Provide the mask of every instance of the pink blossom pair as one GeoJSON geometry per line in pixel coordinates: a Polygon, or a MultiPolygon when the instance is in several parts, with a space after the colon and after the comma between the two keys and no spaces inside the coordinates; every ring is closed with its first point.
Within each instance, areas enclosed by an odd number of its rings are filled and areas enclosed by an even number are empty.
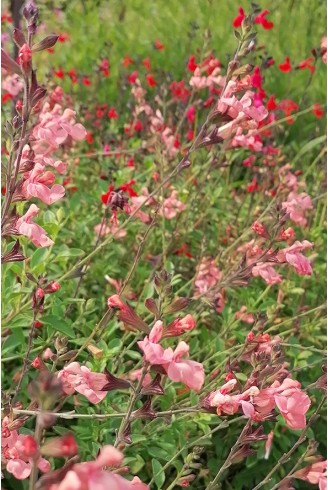
{"type": "Polygon", "coordinates": [[[157,321],[148,336],[138,343],[139,348],[143,351],[145,361],[155,366],[161,366],[165,371],[171,380],[177,382],[181,382],[191,389],[198,391],[201,389],[204,383],[205,376],[202,364],[195,361],[183,359],[183,356],[189,353],[189,346],[183,341],[179,342],[174,352],[171,347],[164,349],[159,343],[165,333],[162,321],[157,321]]]}

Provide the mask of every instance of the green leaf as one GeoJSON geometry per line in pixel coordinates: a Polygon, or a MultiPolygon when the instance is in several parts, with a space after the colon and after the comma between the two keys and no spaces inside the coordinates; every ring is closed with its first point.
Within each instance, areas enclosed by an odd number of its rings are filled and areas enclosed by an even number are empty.
{"type": "Polygon", "coordinates": [[[70,249],[68,248],[66,249],[58,251],[57,258],[66,257],[76,257],[80,256],[84,254],[84,251],[76,248],[72,248],[70,249]]]}
{"type": "Polygon", "coordinates": [[[70,338],[74,338],[76,335],[73,329],[68,324],[64,322],[62,318],[54,315],[49,315],[42,318],[42,322],[43,324],[51,326],[54,330],[62,333],[70,338]]]}
{"type": "Polygon", "coordinates": [[[30,265],[30,266],[32,270],[38,265],[45,262],[48,257],[50,253],[50,250],[47,248],[38,248],[33,254],[31,258],[30,265]]]}
{"type": "Polygon", "coordinates": [[[153,458],[152,461],[153,476],[156,486],[157,484],[158,489],[160,489],[165,481],[165,474],[163,470],[163,468],[161,464],[157,459],[153,458]]]}

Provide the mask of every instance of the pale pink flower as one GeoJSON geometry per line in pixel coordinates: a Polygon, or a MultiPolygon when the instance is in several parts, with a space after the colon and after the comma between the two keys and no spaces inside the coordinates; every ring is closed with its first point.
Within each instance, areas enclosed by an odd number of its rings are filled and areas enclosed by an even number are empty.
{"type": "Polygon", "coordinates": [[[96,235],[101,237],[106,235],[109,234],[113,234],[115,239],[120,240],[118,239],[122,239],[127,235],[127,231],[124,229],[118,231],[119,225],[120,224],[110,223],[112,222],[108,222],[104,225],[101,223],[97,225],[94,227],[94,231],[96,235]]]}
{"type": "Polygon", "coordinates": [[[174,157],[178,154],[179,150],[179,149],[176,145],[176,141],[177,141],[176,137],[173,132],[169,127],[166,127],[162,132],[161,137],[166,147],[168,154],[170,157],[174,157]]]}
{"type": "Polygon", "coordinates": [[[305,192],[298,194],[294,191],[293,191],[288,194],[287,201],[282,202],[282,206],[286,211],[289,215],[290,219],[300,226],[306,226],[307,222],[305,216],[305,212],[313,208],[311,197],[305,192]]]}
{"type": "Polygon", "coordinates": [[[271,452],[271,450],[274,436],[274,432],[272,431],[269,432],[265,445],[265,452],[264,459],[268,460],[271,452]]]}
{"type": "Polygon", "coordinates": [[[29,238],[35,246],[40,247],[44,247],[51,246],[54,242],[46,235],[46,231],[40,226],[33,222],[32,219],[37,216],[39,212],[39,208],[34,204],[32,204],[24,215],[18,219],[16,226],[19,233],[29,238]]]}
{"type": "Polygon", "coordinates": [[[271,285],[280,283],[282,279],[280,275],[276,272],[272,264],[270,263],[258,263],[257,265],[252,268],[252,274],[255,278],[256,277],[260,276],[266,283],[271,285]]]}
{"type": "Polygon", "coordinates": [[[175,218],[178,214],[185,210],[186,207],[184,203],[183,203],[177,198],[178,194],[178,191],[174,190],[171,193],[170,197],[166,198],[163,203],[163,207],[160,209],[159,214],[163,216],[167,219],[171,219],[175,218]]]}
{"type": "Polygon", "coordinates": [[[189,346],[184,342],[180,342],[174,351],[170,347],[165,349],[157,343],[161,340],[161,338],[163,331],[162,322],[158,321],[154,326],[148,337],[147,335],[143,340],[138,342],[139,348],[143,351],[145,360],[153,365],[161,365],[164,369],[169,377],[172,381],[181,382],[190,388],[196,391],[199,391],[203,385],[205,377],[202,364],[191,360],[182,359],[183,356],[189,353],[189,346]]]}
{"type": "Polygon", "coordinates": [[[62,185],[55,184],[50,188],[47,186],[53,184],[55,177],[53,173],[48,171],[44,172],[44,166],[37,162],[34,167],[31,171],[27,173],[27,177],[23,184],[22,189],[22,195],[28,199],[32,197],[38,198],[43,202],[49,205],[57,201],[62,198],[65,194],[65,189],[62,185]]]}
{"type": "Polygon", "coordinates": [[[327,461],[318,461],[308,466],[296,471],[292,476],[295,478],[303,480],[315,485],[315,484],[319,485],[320,490],[327,490],[327,461]]]}
{"type": "Polygon", "coordinates": [[[61,482],[48,485],[47,490],[124,490],[149,490],[148,486],[144,484],[136,477],[131,481],[125,479],[121,476],[115,473],[102,469],[105,467],[116,467],[120,466],[123,460],[123,454],[112,446],[108,446],[103,447],[95,461],[91,461],[83,463],[74,464],[66,474],[61,482]]]}
{"type": "Polygon", "coordinates": [[[247,308],[244,304],[237,313],[236,311],[235,317],[239,320],[249,324],[253,324],[255,320],[253,314],[247,312],[247,308]]]}
{"type": "Polygon", "coordinates": [[[191,86],[197,89],[210,88],[214,85],[218,85],[223,86],[225,82],[225,77],[219,75],[220,71],[220,67],[216,67],[211,74],[207,76],[201,75],[201,71],[199,67],[197,67],[194,72],[194,73],[189,82],[191,86]]]}
{"type": "Polygon", "coordinates": [[[222,276],[222,273],[215,263],[215,260],[209,257],[205,257],[201,259],[201,260],[197,268],[195,284],[196,294],[204,294],[210,289],[216,286],[222,276]]]}
{"type": "Polygon", "coordinates": [[[297,241],[291,246],[283,249],[278,252],[277,257],[278,261],[283,263],[286,262],[292,265],[297,273],[300,275],[312,275],[312,268],[309,260],[300,252],[304,251],[302,250],[311,249],[314,245],[306,240],[301,241],[303,242],[297,241]]]}
{"type": "Polygon", "coordinates": [[[300,390],[300,384],[296,381],[289,378],[286,378],[280,386],[274,389],[274,399],[277,406],[282,415],[285,419],[288,426],[294,430],[303,429],[306,425],[306,420],[305,415],[311,404],[310,398],[300,390]]]}
{"type": "Polygon", "coordinates": [[[15,97],[23,90],[24,85],[21,79],[17,74],[12,74],[14,75],[7,76],[2,82],[2,89],[6,90],[9,94],[15,97]]]}
{"type": "Polygon", "coordinates": [[[102,391],[102,389],[108,382],[107,378],[105,374],[92,372],[86,366],[82,366],[77,362],[73,362],[68,365],[58,372],[58,378],[63,382],[63,389],[65,393],[71,395],[76,391],[84,396],[92,403],[96,404],[102,401],[107,396],[107,391],[102,391]]]}

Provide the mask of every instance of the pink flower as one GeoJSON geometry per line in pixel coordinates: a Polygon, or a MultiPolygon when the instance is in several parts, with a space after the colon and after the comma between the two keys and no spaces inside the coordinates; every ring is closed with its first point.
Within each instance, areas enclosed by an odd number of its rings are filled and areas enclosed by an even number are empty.
{"type": "Polygon", "coordinates": [[[159,214],[163,216],[167,219],[171,219],[175,218],[178,214],[185,210],[186,207],[184,203],[177,199],[178,193],[178,191],[174,190],[173,190],[171,194],[168,198],[164,200],[163,206],[159,212],[159,214]]]}
{"type": "Polygon", "coordinates": [[[280,250],[277,255],[278,262],[286,262],[292,265],[297,273],[300,275],[312,275],[312,268],[309,261],[301,252],[304,250],[312,248],[313,244],[312,244],[306,240],[302,242],[296,241],[293,245],[287,248],[280,250]]]}
{"type": "Polygon", "coordinates": [[[192,316],[189,314],[185,316],[186,317],[176,319],[165,329],[164,333],[164,337],[177,336],[181,335],[187,331],[191,331],[192,330],[196,327],[196,323],[192,316]]]}
{"type": "Polygon", "coordinates": [[[256,277],[260,276],[267,284],[271,284],[271,285],[280,283],[281,281],[281,277],[275,270],[271,263],[258,263],[257,265],[252,268],[252,274],[255,278],[256,277]]]}
{"type": "Polygon", "coordinates": [[[55,184],[50,188],[46,185],[51,185],[54,181],[55,177],[53,173],[48,171],[44,172],[44,167],[40,163],[36,163],[33,169],[29,174],[22,187],[22,194],[28,199],[32,197],[38,198],[43,202],[49,205],[57,201],[62,198],[65,194],[65,189],[62,185],[55,184]]]}
{"type": "Polygon", "coordinates": [[[278,408],[282,415],[285,419],[288,426],[293,429],[296,430],[304,428],[306,425],[306,420],[305,415],[309,408],[311,403],[309,397],[304,393],[297,389],[291,394],[285,395],[284,392],[274,395],[275,402],[278,408]]]}
{"type": "Polygon", "coordinates": [[[16,97],[23,89],[24,85],[21,79],[18,75],[14,74],[10,76],[7,76],[2,82],[2,88],[8,92],[8,93],[14,97],[16,97]]]}
{"type": "Polygon", "coordinates": [[[41,247],[45,247],[50,246],[54,243],[46,234],[45,230],[40,226],[31,221],[33,218],[38,215],[39,209],[35,204],[32,204],[27,211],[22,217],[18,219],[16,226],[19,233],[29,238],[35,246],[41,247]]]}
{"type": "MultiPolygon", "coordinates": [[[[295,478],[303,480],[308,482],[311,484],[315,484],[319,485],[320,490],[327,490],[327,461],[320,461],[320,460],[308,466],[296,471],[292,476],[295,478]]],[[[317,459],[321,458],[319,456],[317,459]]]]}
{"type": "Polygon", "coordinates": [[[82,366],[77,362],[73,362],[58,372],[58,378],[63,382],[63,389],[65,393],[71,395],[76,391],[84,396],[92,403],[96,404],[103,400],[106,396],[107,392],[101,390],[108,382],[107,378],[105,374],[91,372],[86,366],[82,366]]]}
{"type": "Polygon", "coordinates": [[[241,307],[241,308],[235,315],[236,319],[237,319],[244,322],[249,324],[253,324],[255,320],[254,315],[250,313],[247,313],[247,308],[245,305],[241,307]]]}
{"type": "Polygon", "coordinates": [[[116,467],[120,466],[123,460],[123,454],[112,446],[108,446],[103,447],[95,461],[91,461],[83,463],[74,464],[65,475],[61,482],[48,485],[45,489],[50,490],[111,490],[149,490],[148,486],[144,484],[136,477],[131,481],[125,479],[121,476],[112,472],[102,469],[105,467],[112,466],[116,467]]]}
{"type": "Polygon", "coordinates": [[[163,331],[162,322],[158,321],[154,326],[148,337],[146,336],[143,340],[138,342],[139,348],[143,351],[145,360],[153,365],[161,365],[166,372],[168,376],[172,381],[181,382],[190,388],[196,391],[200,390],[204,383],[205,376],[202,364],[195,361],[182,359],[183,356],[189,353],[189,346],[184,342],[180,342],[174,351],[170,347],[165,349],[157,343],[160,341],[163,331]]]}
{"type": "Polygon", "coordinates": [[[288,194],[287,201],[282,202],[282,206],[286,211],[289,215],[290,219],[296,223],[301,226],[306,226],[307,221],[304,215],[306,210],[312,209],[313,207],[312,201],[310,196],[306,193],[297,194],[297,193],[293,191],[288,194]]]}
{"type": "Polygon", "coordinates": [[[196,294],[203,294],[207,292],[211,288],[215,287],[217,283],[218,283],[222,276],[222,272],[220,270],[217,266],[214,260],[209,257],[205,257],[201,259],[201,260],[197,268],[197,271],[195,283],[196,294]]]}

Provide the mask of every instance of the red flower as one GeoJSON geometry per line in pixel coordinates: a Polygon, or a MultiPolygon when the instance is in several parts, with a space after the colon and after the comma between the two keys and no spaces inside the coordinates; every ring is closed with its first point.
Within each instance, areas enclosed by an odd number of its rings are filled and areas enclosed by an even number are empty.
{"type": "Polygon", "coordinates": [[[54,70],[54,72],[55,76],[61,79],[63,79],[65,75],[65,74],[62,68],[61,67],[56,70],[54,70]]]}
{"type": "Polygon", "coordinates": [[[247,192],[251,193],[256,192],[259,188],[257,181],[258,180],[254,177],[251,183],[249,184],[248,184],[247,188],[247,192]]]}
{"type": "Polygon", "coordinates": [[[92,132],[89,131],[89,133],[88,131],[85,138],[88,143],[88,144],[92,144],[94,140],[93,141],[93,137],[92,132]]]}
{"type": "Polygon", "coordinates": [[[308,57],[307,59],[299,63],[298,68],[301,69],[307,69],[312,73],[316,72],[315,71],[315,66],[313,65],[313,61],[314,61],[312,57],[308,57]]]}
{"type": "Polygon", "coordinates": [[[108,191],[101,196],[101,201],[106,205],[108,205],[110,202],[110,196],[114,189],[114,187],[111,183],[109,187],[108,186],[108,191]]]}
{"type": "Polygon", "coordinates": [[[184,243],[181,247],[174,252],[174,255],[183,255],[189,258],[192,258],[192,256],[189,251],[189,245],[185,244],[184,243]]]}
{"type": "Polygon", "coordinates": [[[55,51],[55,49],[53,48],[48,48],[47,51],[48,53],[53,54],[55,51]]]}
{"type": "Polygon", "coordinates": [[[232,23],[233,27],[238,28],[239,26],[240,28],[245,17],[245,13],[242,7],[239,7],[238,15],[235,18],[232,23]]]}
{"type": "Polygon", "coordinates": [[[127,167],[135,167],[134,160],[134,158],[132,157],[130,157],[127,163],[127,167]]]}
{"type": "Polygon", "coordinates": [[[162,44],[158,39],[156,40],[155,40],[154,44],[154,48],[158,50],[164,50],[165,48],[164,44],[162,44]]]}
{"type": "Polygon", "coordinates": [[[255,17],[254,22],[256,24],[261,24],[264,29],[269,30],[273,28],[274,26],[273,22],[268,21],[266,18],[266,17],[270,12],[269,10],[265,10],[255,17]]]}
{"type": "Polygon", "coordinates": [[[321,118],[324,114],[324,110],[322,108],[320,103],[315,103],[312,108],[312,111],[314,115],[318,118],[321,118]]]}
{"type": "Polygon", "coordinates": [[[2,98],[2,102],[3,104],[13,99],[13,96],[9,93],[7,93],[3,95],[2,98]]]}
{"type": "Polygon", "coordinates": [[[90,86],[91,84],[91,83],[90,79],[86,76],[85,75],[82,79],[82,83],[86,86],[90,86]]]}
{"type": "Polygon", "coordinates": [[[275,110],[277,107],[276,103],[274,99],[274,95],[271,95],[266,105],[266,108],[269,110],[275,110]]]}
{"type": "Polygon", "coordinates": [[[3,13],[1,16],[1,23],[12,23],[12,18],[9,13],[3,13]]]}
{"type": "Polygon", "coordinates": [[[135,184],[135,182],[136,181],[132,180],[128,182],[127,183],[120,186],[120,190],[121,190],[128,193],[130,197],[134,197],[138,196],[138,195],[132,187],[133,184],[135,184]]]}
{"type": "Polygon", "coordinates": [[[114,107],[111,107],[108,112],[108,114],[107,114],[109,119],[118,119],[119,117],[119,116],[114,107]]]}
{"type": "Polygon", "coordinates": [[[260,72],[260,68],[257,66],[256,66],[253,74],[251,77],[252,82],[252,86],[256,88],[261,88],[262,82],[263,80],[260,72]]]}
{"type": "Polygon", "coordinates": [[[199,65],[195,63],[196,56],[190,56],[188,61],[187,66],[188,70],[193,73],[199,65]]]}
{"type": "Polygon", "coordinates": [[[72,83],[74,83],[74,84],[78,82],[77,74],[75,69],[72,69],[68,71],[67,74],[71,79],[72,83]]]}
{"type": "Polygon", "coordinates": [[[126,55],[123,59],[121,63],[122,65],[122,66],[126,67],[130,65],[131,64],[133,64],[133,61],[130,56],[126,55]]]}
{"type": "Polygon", "coordinates": [[[6,186],[2,186],[1,189],[1,193],[2,195],[6,195],[6,186]]]}
{"type": "Polygon", "coordinates": [[[151,70],[151,62],[150,58],[145,58],[142,62],[142,64],[148,71],[151,70]]]}
{"type": "Polygon", "coordinates": [[[183,79],[179,82],[174,81],[170,84],[170,88],[171,92],[173,98],[177,99],[181,99],[182,102],[186,102],[191,92],[185,87],[185,83],[183,79]]]}
{"type": "Polygon", "coordinates": [[[187,120],[191,123],[193,123],[195,120],[196,110],[194,106],[190,106],[186,114],[187,120]]]}
{"type": "Polygon", "coordinates": [[[271,57],[269,57],[265,62],[265,67],[268,68],[273,65],[275,64],[275,60],[271,57]]]}
{"type": "Polygon", "coordinates": [[[36,321],[34,325],[36,329],[37,328],[41,328],[43,325],[44,324],[39,321],[36,321]]]}
{"type": "Polygon", "coordinates": [[[59,34],[58,38],[58,42],[63,43],[67,41],[68,39],[69,41],[69,37],[68,33],[63,33],[59,34]]]}
{"type": "Polygon", "coordinates": [[[203,107],[208,108],[206,107],[210,107],[213,103],[214,101],[214,97],[212,96],[211,96],[203,103],[203,107]]]}
{"type": "Polygon", "coordinates": [[[127,79],[129,83],[134,84],[136,81],[138,76],[138,72],[137,71],[133,71],[128,77],[127,79]]]}
{"type": "Polygon", "coordinates": [[[194,131],[192,130],[188,130],[187,135],[187,137],[188,141],[192,141],[194,138],[194,131]]]}
{"type": "Polygon", "coordinates": [[[141,121],[139,120],[137,120],[134,126],[134,130],[137,131],[135,132],[142,131],[143,127],[141,121]]]}
{"type": "Polygon", "coordinates": [[[293,69],[292,68],[290,61],[290,59],[291,58],[287,57],[285,58],[285,62],[279,65],[279,67],[280,71],[285,72],[289,72],[293,69]]]}
{"type": "Polygon", "coordinates": [[[153,74],[147,74],[146,77],[147,82],[150,87],[154,87],[158,84],[157,83],[155,79],[153,74]]]}

